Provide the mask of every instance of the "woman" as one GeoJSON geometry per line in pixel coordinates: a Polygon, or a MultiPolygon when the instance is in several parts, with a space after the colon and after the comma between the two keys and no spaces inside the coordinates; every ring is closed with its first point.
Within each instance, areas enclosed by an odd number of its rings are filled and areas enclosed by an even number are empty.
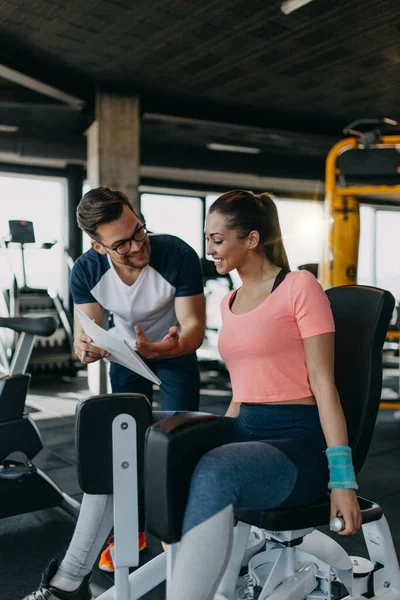
{"type": "Polygon", "coordinates": [[[290,272],[282,240],[276,206],[267,194],[256,196],[249,192],[237,190],[222,195],[210,207],[206,220],[207,253],[213,258],[218,273],[222,275],[237,268],[243,286],[224,297],[221,306],[223,323],[219,339],[219,349],[230,373],[233,397],[224,420],[233,442],[209,452],[200,460],[193,475],[184,519],[183,534],[172,577],[171,600],[212,600],[230,557],[233,533],[233,508],[263,509],[294,506],[312,502],[322,497],[328,486],[331,490],[331,515],[342,514],[346,525],[341,535],[354,534],[361,525],[361,516],[355,492],[357,488],[348,440],[345,420],[334,381],[334,323],[328,299],[315,277],[307,271],[290,272]]]}

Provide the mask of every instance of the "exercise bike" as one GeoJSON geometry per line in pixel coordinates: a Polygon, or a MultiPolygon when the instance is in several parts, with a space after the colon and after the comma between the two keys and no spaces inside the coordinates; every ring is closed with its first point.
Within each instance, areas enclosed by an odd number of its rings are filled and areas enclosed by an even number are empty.
{"type": "MultiPolygon", "coordinates": [[[[30,365],[30,371],[33,377],[37,375],[63,375],[75,377],[80,366],[79,362],[73,358],[73,318],[55,287],[41,288],[34,288],[27,283],[26,253],[39,252],[41,257],[44,250],[49,251],[56,245],[56,241],[38,243],[35,239],[34,227],[32,221],[9,220],[9,235],[2,240],[1,246],[8,261],[12,278],[8,290],[3,290],[9,315],[2,311],[2,316],[11,316],[16,317],[29,314],[38,314],[55,317],[58,324],[52,335],[48,337],[45,344],[33,348],[30,365]]],[[[65,250],[64,257],[70,269],[71,258],[65,250]]],[[[11,355],[14,349],[14,343],[7,348],[7,354],[11,355]]]]}
{"type": "Polygon", "coordinates": [[[30,376],[27,372],[29,361],[35,342],[35,336],[51,336],[58,327],[58,320],[51,316],[27,316],[19,317],[0,318],[0,327],[9,329],[20,334],[7,375],[0,378],[0,518],[8,517],[47,508],[59,506],[76,519],[78,515],[80,504],[63,492],[48,476],[34,465],[32,460],[43,447],[40,432],[29,414],[25,413],[25,402],[29,386],[30,376]]]}

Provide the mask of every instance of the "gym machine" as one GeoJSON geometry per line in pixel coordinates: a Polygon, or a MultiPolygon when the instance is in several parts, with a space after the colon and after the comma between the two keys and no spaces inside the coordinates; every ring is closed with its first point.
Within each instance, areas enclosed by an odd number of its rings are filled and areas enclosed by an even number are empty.
{"type": "MultiPolygon", "coordinates": [[[[375,203],[400,204],[400,135],[396,135],[398,123],[390,119],[365,119],[352,122],[343,130],[347,137],[333,146],[328,155],[326,162],[326,197],[325,201],[326,227],[324,254],[320,272],[320,279],[324,288],[356,283],[360,232],[360,199],[375,203]]],[[[387,336],[389,341],[385,343],[384,375],[390,377],[399,377],[399,395],[400,393],[400,372],[399,355],[400,333],[398,326],[397,310],[395,310],[387,336]]],[[[383,396],[381,408],[391,410],[400,408],[399,398],[383,396]]]]}
{"type": "Polygon", "coordinates": [[[58,320],[52,316],[28,316],[22,317],[0,318],[0,326],[19,334],[18,342],[10,366],[8,374],[0,379],[0,519],[41,509],[59,506],[76,519],[78,515],[80,504],[66,494],[43,472],[34,465],[32,460],[43,447],[40,432],[29,414],[25,413],[25,402],[29,386],[30,376],[27,371],[36,336],[48,337],[54,334],[58,325],[58,320]]]}
{"type": "MultiPolygon", "coordinates": [[[[145,396],[130,394],[110,394],[91,398],[78,405],[77,420],[78,477],[82,489],[89,494],[114,494],[115,586],[102,594],[98,600],[138,600],[162,582],[166,580],[166,597],[169,598],[171,576],[178,547],[192,473],[202,455],[227,441],[225,429],[214,414],[188,413],[176,416],[151,426],[151,408],[145,396]],[[147,530],[168,545],[167,550],[129,575],[129,567],[138,565],[137,518],[137,494],[144,486],[147,530]],[[145,458],[142,452],[145,438],[145,458]]],[[[380,505],[359,497],[363,520],[363,532],[369,558],[350,556],[338,542],[316,528],[329,524],[332,531],[339,531],[344,526],[340,518],[330,519],[330,500],[328,494],[319,501],[300,507],[266,510],[235,510],[236,523],[231,558],[214,600],[379,600],[400,600],[400,570],[388,524],[380,505]]],[[[366,458],[379,406],[382,369],[382,348],[395,300],[389,292],[364,286],[345,286],[327,291],[336,323],[335,378],[346,418],[356,471],[360,470],[366,458]],[[349,370],[357,375],[350,378],[349,370]]]]}
{"type": "Polygon", "coordinates": [[[396,204],[399,204],[400,186],[400,135],[388,135],[387,132],[392,132],[398,128],[397,122],[390,119],[365,119],[352,122],[344,130],[345,135],[354,137],[346,137],[334,145],[327,156],[325,185],[326,189],[325,209],[327,228],[326,240],[320,278],[324,289],[336,286],[353,284],[357,283],[357,271],[360,228],[360,215],[359,211],[360,197],[372,197],[378,201],[380,197],[388,201],[388,196],[395,197],[396,204]]]}
{"type": "MultiPolygon", "coordinates": [[[[35,289],[27,285],[25,253],[27,249],[50,250],[57,242],[36,243],[32,221],[10,220],[9,225],[10,232],[8,238],[3,241],[6,250],[16,248],[20,249],[22,280],[19,284],[15,272],[13,276],[13,281],[8,292],[4,293],[7,300],[9,316],[20,316],[24,314],[31,314],[44,313],[57,317],[59,324],[53,334],[45,340],[42,336],[36,340],[36,347],[33,349],[30,366],[31,375],[65,375],[75,377],[80,363],[73,358],[73,326],[72,319],[57,291],[51,287],[47,289],[35,289]]],[[[6,351],[10,359],[14,349],[13,345],[9,345],[6,351]]],[[[0,314],[4,314],[4,310],[0,314]]]]}

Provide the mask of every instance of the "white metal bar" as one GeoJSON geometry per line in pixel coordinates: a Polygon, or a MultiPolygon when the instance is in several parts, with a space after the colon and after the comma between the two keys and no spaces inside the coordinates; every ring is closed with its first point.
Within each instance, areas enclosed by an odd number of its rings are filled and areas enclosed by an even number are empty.
{"type": "Polygon", "coordinates": [[[259,599],[266,598],[269,600],[304,600],[312,591],[316,589],[318,582],[315,576],[313,565],[308,565],[298,570],[292,575],[285,579],[271,594],[266,597],[261,594],[259,599]]]}
{"type": "MultiPolygon", "coordinates": [[[[382,564],[387,574],[386,582],[389,584],[384,587],[389,587],[393,591],[400,594],[400,569],[389,526],[384,515],[379,520],[363,525],[362,528],[370,559],[374,564],[378,563],[382,564]]],[[[379,593],[383,592],[386,588],[382,588],[379,593]]]]}
{"type": "Polygon", "coordinates": [[[172,575],[177,553],[179,549],[179,543],[178,543],[168,545],[166,552],[166,596],[167,600],[170,596],[170,588],[172,579],[172,575]]]}
{"type": "Polygon", "coordinates": [[[113,479],[114,503],[114,556],[116,600],[130,600],[129,579],[129,567],[138,565],[139,560],[138,537],[138,506],[136,422],[133,417],[127,414],[118,414],[112,424],[113,479]]]}
{"type": "MultiPolygon", "coordinates": [[[[166,579],[167,559],[167,553],[163,552],[135,571],[129,576],[130,596],[130,600],[138,600],[151,590],[161,583],[166,579]]],[[[97,600],[116,600],[115,593],[115,587],[113,586],[97,598],[97,600]]]]}

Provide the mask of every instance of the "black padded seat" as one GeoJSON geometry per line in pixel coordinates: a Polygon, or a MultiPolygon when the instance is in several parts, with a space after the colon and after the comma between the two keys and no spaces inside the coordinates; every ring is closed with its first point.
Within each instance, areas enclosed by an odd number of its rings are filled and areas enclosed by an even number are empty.
{"type": "Polygon", "coordinates": [[[53,334],[56,330],[58,326],[58,320],[51,316],[40,316],[36,314],[34,315],[28,315],[21,317],[0,317],[0,327],[8,328],[19,333],[25,333],[47,337],[53,334]]]}
{"type": "MultiPolygon", "coordinates": [[[[271,531],[281,531],[313,528],[326,525],[330,519],[330,497],[328,493],[324,498],[311,504],[293,508],[262,510],[257,510],[235,509],[235,518],[239,521],[271,531]]],[[[358,499],[362,513],[363,523],[367,523],[380,519],[383,513],[381,507],[375,503],[360,497],[358,499]]]]}

